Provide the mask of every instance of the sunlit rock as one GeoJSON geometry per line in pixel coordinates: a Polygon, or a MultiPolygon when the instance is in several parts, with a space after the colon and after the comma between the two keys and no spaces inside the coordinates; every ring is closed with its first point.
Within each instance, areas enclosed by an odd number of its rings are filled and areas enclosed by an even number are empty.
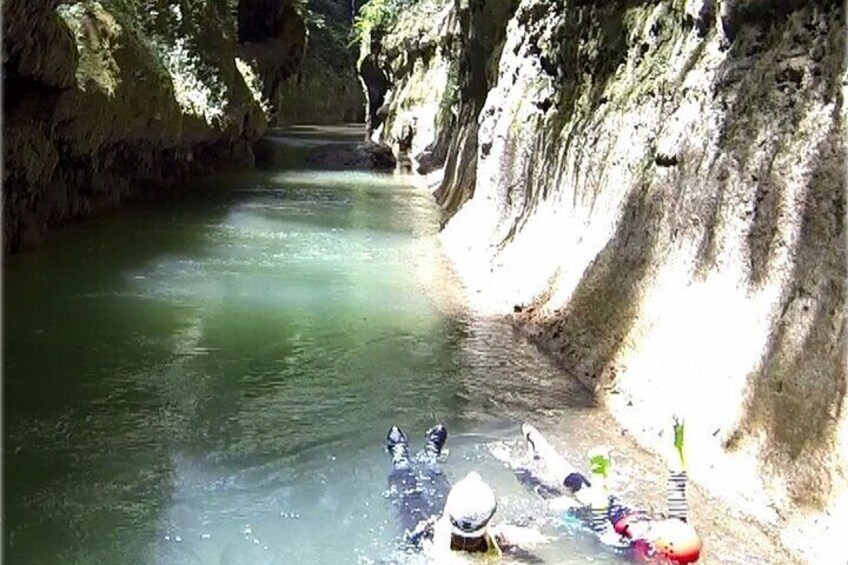
{"type": "Polygon", "coordinates": [[[511,313],[520,328],[596,394],[639,442],[656,450],[671,414],[684,412],[695,457],[689,474],[716,494],[767,524],[801,558],[813,563],[833,560],[831,539],[847,517],[848,422],[844,408],[846,385],[845,132],[844,86],[845,15],[842,3],[829,1],[698,0],[641,4],[552,0],[525,0],[498,14],[498,3],[430,2],[400,22],[381,42],[383,67],[392,69],[395,95],[379,135],[382,140],[415,148],[419,137],[431,148],[448,147],[438,198],[447,221],[442,239],[468,286],[468,299],[478,310],[495,315],[511,313]],[[444,68],[449,83],[431,103],[427,85],[444,68]],[[434,44],[429,52],[391,50],[393,45],[434,44]],[[442,120],[432,120],[434,106],[451,109],[442,120]],[[413,25],[428,17],[430,26],[413,25]]]}

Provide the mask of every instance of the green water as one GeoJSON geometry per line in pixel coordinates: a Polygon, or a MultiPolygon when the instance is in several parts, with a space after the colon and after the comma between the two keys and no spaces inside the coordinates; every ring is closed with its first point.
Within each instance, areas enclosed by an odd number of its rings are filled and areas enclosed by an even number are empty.
{"type": "MultiPolygon", "coordinates": [[[[507,473],[490,460],[478,461],[484,441],[512,434],[523,410],[535,403],[541,367],[556,376],[504,323],[481,324],[454,314],[440,302],[438,285],[450,286],[434,237],[439,226],[432,198],[401,177],[362,173],[318,172],[292,168],[293,146],[309,146],[309,137],[277,144],[267,170],[215,179],[189,197],[156,206],[137,207],[65,229],[41,247],[9,261],[4,276],[4,556],[8,563],[336,563],[396,559],[398,530],[383,497],[388,460],[383,447],[386,428],[397,421],[416,439],[436,420],[448,423],[452,453],[445,464],[452,478],[483,463],[517,494],[522,494],[507,473]]],[[[575,403],[586,403],[585,396],[576,391],[575,403]]]]}
{"type": "MultiPolygon", "coordinates": [[[[554,414],[560,426],[581,429],[598,419],[587,394],[556,370],[500,320],[482,320],[459,314],[443,299],[456,291],[437,245],[438,214],[431,197],[403,177],[361,173],[320,172],[297,168],[298,150],[314,142],[306,135],[272,142],[264,171],[215,178],[188,197],[154,206],[136,207],[60,231],[42,247],[8,261],[4,278],[4,558],[7,563],[388,563],[420,560],[399,548],[396,520],[384,497],[388,462],[383,443],[388,426],[398,422],[419,445],[424,428],[445,421],[451,433],[445,471],[453,481],[475,468],[497,488],[500,521],[532,521],[557,540],[538,554],[552,563],[617,562],[585,536],[564,534],[544,510],[487,451],[488,443],[516,438],[520,420],[554,414]]],[[[576,431],[581,450],[594,439],[576,431]]]]}

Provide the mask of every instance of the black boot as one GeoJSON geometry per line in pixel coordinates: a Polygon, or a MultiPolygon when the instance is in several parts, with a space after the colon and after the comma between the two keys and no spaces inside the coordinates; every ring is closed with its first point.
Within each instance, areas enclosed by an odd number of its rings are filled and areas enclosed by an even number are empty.
{"type": "Polygon", "coordinates": [[[440,455],[447,438],[448,433],[446,428],[443,424],[439,424],[426,431],[426,441],[425,450],[436,455],[436,456],[440,455]]]}
{"type": "Polygon", "coordinates": [[[387,435],[387,451],[392,455],[392,464],[396,467],[409,465],[409,455],[408,440],[404,432],[397,426],[392,426],[387,435]]]}

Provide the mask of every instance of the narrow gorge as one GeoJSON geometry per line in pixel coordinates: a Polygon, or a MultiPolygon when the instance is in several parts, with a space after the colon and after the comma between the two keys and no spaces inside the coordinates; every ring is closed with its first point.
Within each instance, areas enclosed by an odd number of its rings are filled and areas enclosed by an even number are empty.
{"type": "Polygon", "coordinates": [[[253,145],[269,126],[282,123],[355,121],[362,112],[362,95],[356,81],[353,57],[346,48],[352,16],[350,3],[317,0],[312,7],[296,0],[131,1],[36,2],[12,0],[3,4],[4,48],[4,253],[35,246],[50,229],[72,219],[91,216],[149,192],[178,191],[191,179],[217,170],[248,167],[254,163],[253,145]]]}
{"type": "MultiPolygon", "coordinates": [[[[417,426],[439,416],[459,428],[457,450],[466,466],[482,457],[473,437],[502,441],[503,419],[543,419],[561,447],[612,438],[646,456],[664,453],[673,417],[686,418],[689,477],[712,504],[784,551],[773,563],[846,563],[848,547],[835,542],[848,518],[848,240],[846,236],[846,4],[836,0],[69,0],[6,0],[3,5],[3,246],[9,283],[4,290],[4,413],[4,474],[25,492],[3,507],[37,516],[4,534],[4,552],[23,562],[78,562],[116,559],[120,528],[140,527],[122,557],[147,562],[368,562],[388,528],[358,521],[383,499],[361,497],[373,462],[364,435],[380,436],[406,410],[417,426]],[[27,483],[30,468],[52,468],[29,450],[41,441],[75,482],[103,486],[120,510],[76,499],[73,486],[27,483]],[[119,454],[128,446],[141,450],[139,468],[101,476],[81,462],[75,440],[119,454]],[[350,530],[350,546],[316,548],[302,527],[319,528],[334,512],[350,530]],[[80,370],[79,406],[59,406],[66,365],[80,370]],[[56,550],[38,547],[47,525],[80,518],[80,525],[58,537],[56,550]],[[97,415],[107,404],[132,431],[115,437],[97,415]],[[222,548],[174,546],[178,525],[222,548]],[[447,279],[457,284],[460,306],[433,306],[447,279]],[[292,547],[278,548],[266,540],[284,517],[292,547]],[[42,285],[57,295],[39,316],[28,314],[42,285]],[[570,436],[572,424],[609,421],[609,431],[570,436]],[[95,541],[110,510],[121,518],[102,547],[95,541]],[[156,484],[155,502],[133,506],[125,497],[156,484]],[[62,228],[96,216],[103,222],[76,236],[62,228]],[[345,452],[356,472],[340,476],[340,454],[345,452]],[[28,408],[30,399],[44,393],[51,408],[28,408]],[[320,490],[335,480],[349,486],[342,494],[320,490]],[[65,332],[54,353],[40,341],[65,332]],[[307,151],[306,169],[289,163],[307,151]],[[393,168],[395,176],[355,170],[393,168]],[[246,539],[245,561],[232,557],[246,539]],[[86,315],[104,325],[77,326],[86,315]],[[121,216],[137,201],[148,208],[121,216]],[[344,444],[351,429],[364,434],[344,444]]],[[[741,562],[711,554],[709,562],[741,562]]]]}

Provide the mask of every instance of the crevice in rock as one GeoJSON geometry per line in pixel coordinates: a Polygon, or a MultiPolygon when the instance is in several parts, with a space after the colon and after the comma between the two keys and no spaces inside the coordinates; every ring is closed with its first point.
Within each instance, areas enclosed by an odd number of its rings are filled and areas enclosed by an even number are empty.
{"type": "Polygon", "coordinates": [[[391,83],[389,70],[381,67],[379,60],[382,49],[380,35],[375,32],[372,37],[369,51],[361,59],[358,66],[359,74],[364,90],[366,102],[366,128],[365,137],[367,141],[373,134],[384,122],[386,115],[385,106],[391,83]]]}
{"type": "Polygon", "coordinates": [[[490,68],[496,68],[501,52],[507,24],[517,8],[517,3],[507,0],[493,0],[485,2],[471,2],[467,4],[456,0],[456,7],[460,29],[458,40],[459,107],[457,123],[453,125],[447,148],[447,160],[445,164],[445,173],[440,186],[435,194],[442,211],[442,224],[446,223],[473,194],[476,180],[478,119],[490,89],[497,78],[490,75],[490,68]]]}

